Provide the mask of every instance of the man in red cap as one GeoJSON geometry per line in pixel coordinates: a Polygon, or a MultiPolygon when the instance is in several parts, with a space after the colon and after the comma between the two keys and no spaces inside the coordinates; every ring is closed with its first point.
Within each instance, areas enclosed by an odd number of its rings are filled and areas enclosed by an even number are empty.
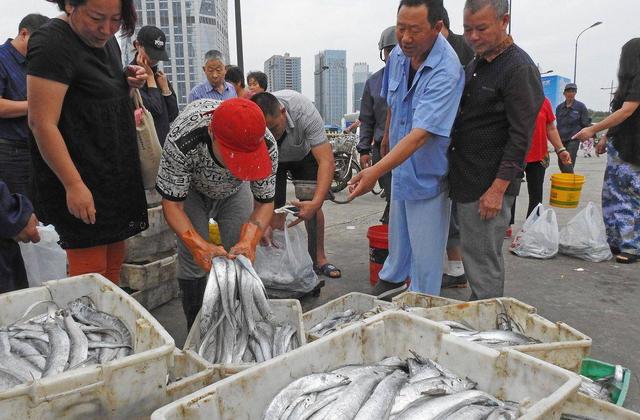
{"type": "Polygon", "coordinates": [[[190,103],[172,124],[164,146],[156,188],[163,197],[162,205],[166,220],[178,237],[178,279],[182,294],[183,309],[190,329],[201,306],[211,261],[216,256],[246,255],[252,262],[264,228],[269,225],[274,208],[275,182],[278,159],[277,143],[266,127],[265,119],[259,107],[248,99],[234,98],[223,101],[203,99],[190,103]],[[219,223],[222,246],[217,246],[207,241],[209,216],[219,223]]]}

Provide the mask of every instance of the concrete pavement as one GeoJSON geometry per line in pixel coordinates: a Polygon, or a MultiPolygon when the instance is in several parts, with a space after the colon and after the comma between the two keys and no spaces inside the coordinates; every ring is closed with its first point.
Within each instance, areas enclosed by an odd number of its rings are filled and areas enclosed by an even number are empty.
{"type": "MultiPolygon", "coordinates": [[[[625,406],[640,412],[640,312],[640,264],[623,266],[614,262],[593,263],[560,255],[550,260],[538,260],[521,258],[507,252],[509,241],[505,240],[506,294],[536,307],[540,315],[552,321],[562,321],[593,338],[592,357],[611,363],[617,363],[629,368],[634,374],[625,406]]],[[[305,311],[352,291],[369,293],[368,246],[366,235],[368,227],[377,223],[385,204],[380,197],[369,194],[345,206],[328,203],[324,206],[327,221],[326,246],[330,261],[342,269],[343,277],[336,280],[328,279],[319,297],[308,297],[301,302],[305,311]]],[[[606,157],[583,158],[580,150],[575,171],[586,176],[580,207],[576,209],[555,209],[561,229],[589,200],[600,206],[600,195],[606,157]]],[[[182,346],[187,333],[180,301],[174,301],[152,312],[174,337],[178,346],[182,346]]],[[[524,222],[528,203],[526,184],[524,184],[517,205],[515,233],[524,222]]],[[[444,289],[443,296],[466,300],[470,293],[470,289],[444,289]]],[[[553,155],[545,186],[545,206],[548,202],[551,174],[559,172],[553,155]]]]}

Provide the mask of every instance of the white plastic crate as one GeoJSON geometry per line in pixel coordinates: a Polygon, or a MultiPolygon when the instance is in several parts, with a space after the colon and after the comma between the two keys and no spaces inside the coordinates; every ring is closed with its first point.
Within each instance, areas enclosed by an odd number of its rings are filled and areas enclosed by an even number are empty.
{"type": "MultiPolygon", "coordinates": [[[[269,300],[270,305],[274,315],[275,321],[281,323],[289,323],[297,328],[297,336],[300,346],[306,345],[306,338],[304,332],[304,325],[302,319],[302,310],[299,301],[294,299],[282,299],[278,300],[269,300]]],[[[200,314],[199,312],[186,339],[183,350],[191,350],[197,353],[201,343],[200,330],[199,326],[200,322],[200,314]]],[[[217,368],[229,369],[232,371],[239,371],[255,365],[255,363],[243,363],[239,364],[213,364],[217,368]]]]}
{"type": "Polygon", "coordinates": [[[446,320],[463,321],[472,328],[480,330],[496,329],[496,317],[502,310],[501,302],[511,318],[515,320],[524,330],[524,334],[542,342],[538,344],[531,344],[511,347],[517,350],[549,362],[553,364],[578,373],[582,359],[590,354],[592,342],[591,338],[562,322],[554,323],[536,314],[536,308],[512,298],[499,298],[483,300],[433,308],[420,311],[420,315],[432,320],[439,321],[446,320]]]}
{"type": "Polygon", "coordinates": [[[579,393],[568,400],[562,410],[562,414],[567,414],[574,415],[596,420],[640,420],[640,414],[626,409],[622,407],[603,401],[591,398],[579,393]]]}
{"type": "MultiPolygon", "coordinates": [[[[134,354],[108,363],[70,370],[61,374],[20,385],[0,394],[0,418],[13,420],[27,418],[40,420],[62,418],[130,418],[149,413],[154,407],[154,403],[166,393],[166,378],[173,362],[174,340],[146,309],[110,281],[97,274],[89,274],[66,279],[47,282],[41,287],[27,289],[0,295],[0,326],[7,326],[22,316],[30,305],[38,301],[51,300],[63,307],[78,297],[87,296],[94,301],[98,309],[120,318],[131,331],[134,342],[134,354]]],[[[39,308],[41,313],[46,312],[46,305],[39,308]]]]}
{"type": "Polygon", "coordinates": [[[170,228],[165,219],[161,205],[160,205],[147,209],[148,215],[149,228],[143,231],[139,235],[143,237],[153,237],[170,229],[170,228]]]}
{"type": "Polygon", "coordinates": [[[146,199],[148,208],[152,208],[157,206],[161,204],[162,198],[162,196],[154,189],[152,190],[145,190],[146,199]]]}
{"type": "Polygon", "coordinates": [[[178,280],[174,278],[154,287],[140,291],[135,292],[131,294],[131,297],[138,301],[144,307],[148,310],[151,311],[171,301],[180,295],[178,280]]]}
{"type": "Polygon", "coordinates": [[[581,379],[575,374],[519,352],[507,349],[502,352],[462,340],[450,334],[446,327],[410,313],[398,311],[388,311],[323,338],[296,350],[256,366],[201,390],[154,412],[151,420],[172,419],[206,419],[210,420],[233,419],[254,420],[261,419],[265,408],[279,391],[296,379],[309,374],[328,371],[347,364],[368,363],[378,361],[388,356],[411,357],[409,350],[417,350],[422,356],[432,358],[461,376],[477,382],[478,388],[501,399],[523,403],[524,415],[519,419],[558,419],[566,399],[575,394],[581,379]]]}
{"type": "Polygon", "coordinates": [[[329,302],[303,314],[303,320],[308,341],[313,341],[321,337],[316,334],[310,334],[308,331],[327,317],[332,314],[339,312],[343,312],[350,309],[359,312],[364,312],[369,311],[379,306],[387,310],[396,308],[393,304],[385,301],[379,300],[374,296],[356,292],[352,292],[329,302]]]}
{"type": "Polygon", "coordinates": [[[176,234],[171,230],[167,230],[153,237],[144,237],[139,234],[126,240],[125,243],[126,249],[125,258],[125,262],[152,262],[155,255],[170,251],[174,251],[177,249],[176,234]]]}
{"type": "Polygon", "coordinates": [[[176,279],[177,265],[177,254],[171,253],[170,255],[164,254],[156,256],[158,259],[148,263],[142,263],[138,264],[126,263],[122,265],[120,280],[121,285],[126,286],[138,291],[150,289],[159,285],[176,279]]]}

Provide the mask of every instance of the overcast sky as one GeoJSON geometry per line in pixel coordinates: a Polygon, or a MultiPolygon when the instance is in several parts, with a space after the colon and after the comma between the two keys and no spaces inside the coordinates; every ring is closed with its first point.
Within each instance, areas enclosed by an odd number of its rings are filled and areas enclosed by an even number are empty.
{"type": "MultiPolygon", "coordinates": [[[[302,58],[303,93],[313,99],[313,70],[314,55],[322,49],[343,49],[347,51],[348,75],[348,106],[351,107],[353,62],[368,62],[372,72],[383,66],[378,57],[377,44],[381,30],[394,24],[398,0],[242,0],[243,45],[246,70],[263,70],[263,62],[272,55],[287,53],[302,58]]],[[[584,33],[579,42],[577,76],[578,98],[591,109],[608,110],[609,92],[600,88],[610,86],[616,75],[621,46],[631,38],[640,36],[638,21],[640,14],[640,0],[513,0],[512,34],[516,42],[539,64],[542,71],[553,70],[555,74],[571,78],[573,74],[575,40],[578,33],[598,20],[604,23],[584,33]]],[[[57,15],[57,8],[44,0],[0,0],[2,7],[0,18],[0,38],[14,37],[18,21],[27,13],[38,12],[51,16],[57,15]]],[[[462,10],[465,0],[445,0],[454,32],[462,34],[462,10]]],[[[236,58],[234,14],[233,1],[229,0],[229,23],[230,51],[233,62],[236,58]]]]}

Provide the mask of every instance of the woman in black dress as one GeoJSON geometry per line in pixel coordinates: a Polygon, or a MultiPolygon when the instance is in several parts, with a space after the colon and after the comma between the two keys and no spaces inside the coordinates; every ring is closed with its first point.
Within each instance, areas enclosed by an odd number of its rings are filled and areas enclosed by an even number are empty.
{"type": "Polygon", "coordinates": [[[63,13],[32,35],[28,50],[28,119],[35,140],[31,145],[34,179],[34,202],[37,216],[41,221],[54,225],[60,236],[60,244],[67,252],[70,275],[98,272],[117,284],[124,255],[124,240],[148,228],[145,198],[141,176],[130,88],[142,86],[146,79],[145,69],[138,66],[128,66],[123,72],[120,59],[120,50],[114,35],[121,28],[124,35],[132,35],[137,15],[132,0],[46,0],[58,4],[63,13]]]}

